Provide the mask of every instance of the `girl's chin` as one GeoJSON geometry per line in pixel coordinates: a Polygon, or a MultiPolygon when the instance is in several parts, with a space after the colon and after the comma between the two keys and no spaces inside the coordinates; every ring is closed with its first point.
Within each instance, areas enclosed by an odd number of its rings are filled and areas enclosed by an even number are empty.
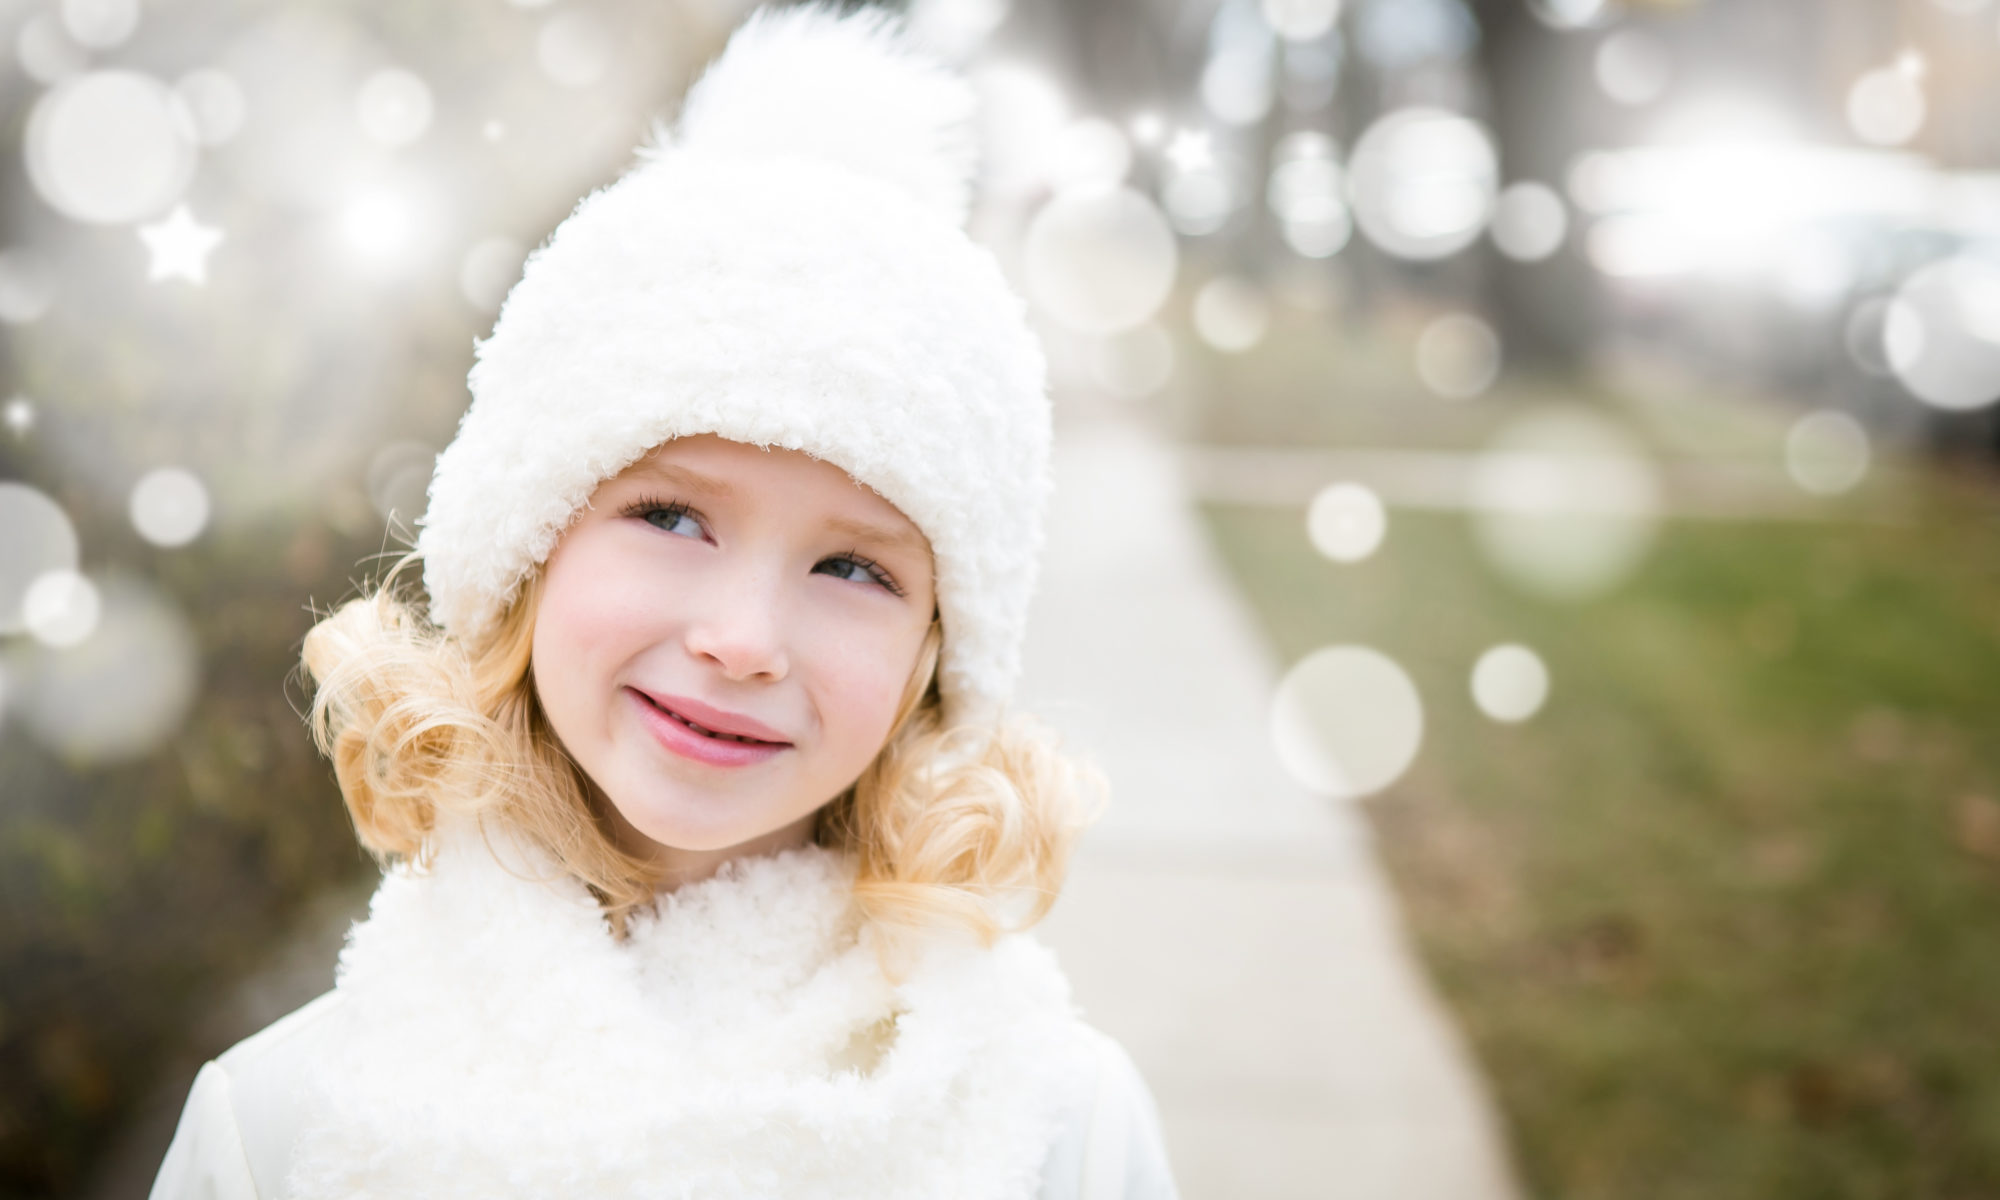
{"type": "Polygon", "coordinates": [[[683,795],[663,801],[650,801],[637,806],[617,806],[628,842],[649,853],[662,849],[687,853],[710,853],[727,850],[753,840],[771,831],[756,825],[746,826],[739,821],[740,806],[720,796],[696,801],[683,795]]]}

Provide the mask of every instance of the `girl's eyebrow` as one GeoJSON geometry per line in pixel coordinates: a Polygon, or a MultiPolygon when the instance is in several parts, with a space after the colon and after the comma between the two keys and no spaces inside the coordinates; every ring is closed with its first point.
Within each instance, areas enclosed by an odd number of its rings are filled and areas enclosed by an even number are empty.
{"type": "Polygon", "coordinates": [[[692,490],[724,498],[730,498],[734,495],[732,486],[725,481],[702,474],[691,469],[660,461],[645,461],[636,468],[641,473],[658,476],[692,490]]]}
{"type": "Polygon", "coordinates": [[[827,528],[833,531],[891,547],[906,549],[913,554],[929,555],[929,543],[918,530],[906,527],[893,529],[865,521],[843,516],[834,516],[825,522],[827,528]]]}

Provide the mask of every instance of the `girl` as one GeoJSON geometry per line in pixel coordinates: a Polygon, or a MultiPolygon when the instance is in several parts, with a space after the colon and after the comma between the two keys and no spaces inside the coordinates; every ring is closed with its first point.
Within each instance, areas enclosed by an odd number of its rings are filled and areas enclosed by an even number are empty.
{"type": "Polygon", "coordinates": [[[526,265],[468,379],[474,401],[437,465],[417,545],[372,595],[348,603],[311,630],[301,660],[317,685],[310,723],[384,880],[341,954],[335,989],[203,1066],[155,1185],[154,1200],[194,1197],[1174,1197],[1150,1093],[1120,1046],[1081,1022],[1057,962],[1026,930],[1050,909],[1100,777],[1063,759],[1046,728],[1007,709],[1043,535],[1051,439],[1043,356],[996,264],[963,233],[971,168],[970,89],[909,49],[891,15],[815,5],[753,14],[630,173],[584,200],[526,265]],[[427,603],[401,593],[399,576],[420,560],[427,603]]]}

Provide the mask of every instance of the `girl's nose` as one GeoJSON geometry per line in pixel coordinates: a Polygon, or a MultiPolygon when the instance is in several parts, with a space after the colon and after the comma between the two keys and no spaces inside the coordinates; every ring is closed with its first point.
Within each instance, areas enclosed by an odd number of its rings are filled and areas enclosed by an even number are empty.
{"type": "Polygon", "coordinates": [[[761,568],[728,572],[707,595],[707,602],[686,629],[685,646],[693,656],[710,661],[731,680],[782,679],[788,670],[777,575],[761,568]]]}

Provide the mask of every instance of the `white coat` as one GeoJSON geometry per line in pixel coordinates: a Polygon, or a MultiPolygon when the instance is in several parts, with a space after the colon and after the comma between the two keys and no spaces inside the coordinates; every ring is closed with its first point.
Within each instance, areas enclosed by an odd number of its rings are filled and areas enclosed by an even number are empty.
{"type": "Polygon", "coordinates": [[[520,841],[447,830],[431,872],[391,871],[343,950],[335,988],[202,1066],[150,1200],[317,1200],[340,1196],[923,1197],[1005,1200],[1177,1200],[1150,1091],[1122,1046],[1080,1020],[1053,956],[1026,935],[1010,935],[988,950],[963,942],[937,946],[896,986],[879,975],[869,934],[850,915],[851,862],[817,846],[736,862],[633,919],[627,942],[614,942],[590,893],[520,841]]]}

